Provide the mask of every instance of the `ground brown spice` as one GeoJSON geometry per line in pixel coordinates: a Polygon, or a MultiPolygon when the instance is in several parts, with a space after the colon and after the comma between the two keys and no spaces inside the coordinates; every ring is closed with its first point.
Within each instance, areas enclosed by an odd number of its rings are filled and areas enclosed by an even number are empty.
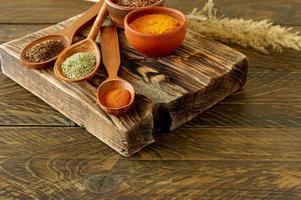
{"type": "Polygon", "coordinates": [[[156,3],[160,1],[161,0],[116,0],[115,3],[122,6],[127,7],[142,7],[149,6],[156,3]]]}
{"type": "Polygon", "coordinates": [[[101,101],[103,104],[104,105],[109,108],[120,108],[126,106],[130,103],[131,99],[131,95],[129,91],[125,89],[115,89],[110,91],[102,97],[101,101]]]}

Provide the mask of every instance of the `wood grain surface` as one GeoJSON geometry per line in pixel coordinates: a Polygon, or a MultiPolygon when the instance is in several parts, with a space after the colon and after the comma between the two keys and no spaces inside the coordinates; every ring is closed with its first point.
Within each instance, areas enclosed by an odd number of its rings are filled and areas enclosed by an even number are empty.
{"type": "MultiPolygon", "coordinates": [[[[18,39],[4,44],[0,46],[0,53],[3,73],[40,98],[79,125],[84,127],[92,134],[124,156],[131,156],[146,146],[154,142],[152,133],[161,131],[174,130],[241,88],[246,83],[248,68],[248,61],[246,56],[218,42],[210,40],[189,31],[182,45],[171,55],[167,57],[147,59],[128,44],[123,31],[119,31],[119,38],[121,55],[122,59],[119,76],[130,83],[135,89],[136,96],[130,111],[120,116],[109,115],[105,110],[99,108],[96,102],[96,90],[103,79],[107,74],[102,69],[94,72],[98,74],[91,80],[76,84],[72,84],[57,80],[52,68],[33,70],[22,66],[19,59],[22,49],[30,42],[43,36],[52,34],[75,21],[76,17],[18,39]]],[[[93,40],[97,37],[93,26],[91,30],[85,29],[82,33],[87,39],[92,32],[93,40]]],[[[58,67],[62,57],[58,57],[54,71],[59,72],[58,67]]],[[[103,60],[107,68],[108,62],[104,53],[103,60]]],[[[95,19],[100,21],[104,19],[101,14],[95,19]]],[[[76,44],[84,44],[86,39],[76,44]]]]}
{"type": "Polygon", "coordinates": [[[1,164],[0,189],[3,198],[28,199],[139,199],[198,199],[297,199],[301,198],[300,175],[300,129],[293,129],[283,131],[276,129],[193,129],[181,128],[174,132],[162,136],[161,140],[129,159],[125,159],[82,129],[74,128],[0,128],[1,142],[3,148],[0,160],[1,164]],[[8,149],[14,148],[13,152],[8,149]]]}
{"type": "MultiPolygon", "coordinates": [[[[251,199],[300,199],[301,193],[300,163],[301,103],[300,81],[301,57],[300,52],[287,50],[280,54],[263,55],[252,50],[231,46],[247,55],[250,59],[250,63],[248,80],[243,89],[212,108],[182,128],[170,133],[163,133],[156,136],[157,143],[150,146],[130,159],[124,159],[104,144],[80,128],[70,128],[70,122],[39,99],[0,73],[0,199],[251,199]],[[10,118],[3,114],[3,108],[10,118]],[[47,124],[55,127],[43,127],[47,124]]],[[[20,37],[66,19],[82,12],[93,4],[77,0],[73,0],[73,5],[67,3],[62,7],[65,1],[49,0],[40,1],[28,0],[0,0],[0,43],[20,37]],[[35,13],[36,9],[44,12],[35,13]]],[[[270,18],[273,22],[293,26],[295,30],[300,30],[300,0],[273,0],[264,2],[257,0],[236,1],[232,0],[215,0],[217,5],[227,16],[257,19],[270,18]]],[[[187,11],[197,6],[202,7],[205,0],[184,1],[180,0],[167,0],[167,4],[187,11]]]]}

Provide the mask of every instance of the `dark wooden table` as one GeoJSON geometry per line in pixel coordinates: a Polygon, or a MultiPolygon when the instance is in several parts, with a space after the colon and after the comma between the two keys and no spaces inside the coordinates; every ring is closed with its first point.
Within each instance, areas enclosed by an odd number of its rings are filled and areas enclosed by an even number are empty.
{"type": "MultiPolygon", "coordinates": [[[[243,89],[212,108],[181,128],[171,133],[163,133],[157,136],[157,142],[130,158],[124,158],[81,128],[77,127],[69,120],[39,99],[0,73],[0,199],[153,199],[301,199],[301,52],[288,50],[281,54],[274,53],[263,55],[252,50],[232,46],[250,57],[250,65],[248,82],[243,89]]],[[[87,9],[92,3],[79,0],[21,0],[0,0],[0,44],[64,20],[80,13],[87,9]]],[[[295,30],[301,30],[301,0],[272,0],[268,1],[254,0],[216,0],[217,7],[227,16],[259,20],[270,18],[273,22],[285,26],[293,26],[295,30]]],[[[184,1],[180,0],[168,0],[167,4],[185,11],[204,6],[205,0],[184,1]]]]}

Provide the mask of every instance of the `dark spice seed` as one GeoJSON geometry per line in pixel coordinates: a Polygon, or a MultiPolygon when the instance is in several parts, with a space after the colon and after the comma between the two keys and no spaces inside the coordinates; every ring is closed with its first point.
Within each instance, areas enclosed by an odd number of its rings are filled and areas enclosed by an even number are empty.
{"type": "Polygon", "coordinates": [[[43,62],[48,60],[56,56],[64,49],[64,45],[63,41],[59,40],[47,40],[33,46],[26,51],[24,57],[31,62],[36,63],[43,62]]]}
{"type": "Polygon", "coordinates": [[[160,1],[158,0],[116,0],[115,3],[122,6],[127,7],[143,7],[152,5],[160,1]]]}

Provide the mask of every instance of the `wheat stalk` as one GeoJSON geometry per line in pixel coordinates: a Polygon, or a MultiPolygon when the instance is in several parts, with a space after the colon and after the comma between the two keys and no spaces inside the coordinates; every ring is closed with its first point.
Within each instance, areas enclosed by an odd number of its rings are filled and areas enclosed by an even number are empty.
{"type": "Polygon", "coordinates": [[[237,44],[244,47],[251,47],[263,53],[267,54],[269,47],[278,52],[282,52],[283,48],[289,48],[301,51],[301,37],[298,31],[294,33],[290,32],[292,28],[285,28],[278,25],[273,25],[273,23],[268,20],[257,21],[240,19],[235,18],[231,19],[222,16],[217,18],[217,10],[214,6],[213,0],[208,0],[208,1],[202,10],[193,9],[191,13],[187,15],[189,22],[189,26],[193,31],[203,35],[220,41],[226,43],[232,43],[237,44]]]}

